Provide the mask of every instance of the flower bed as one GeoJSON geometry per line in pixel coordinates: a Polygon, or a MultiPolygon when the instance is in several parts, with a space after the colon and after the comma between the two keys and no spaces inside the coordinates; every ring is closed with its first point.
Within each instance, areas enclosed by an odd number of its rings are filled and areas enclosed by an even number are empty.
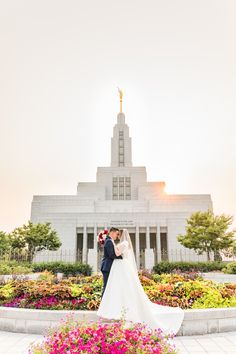
{"type": "MultiPolygon", "coordinates": [[[[23,308],[64,310],[97,310],[101,300],[102,280],[101,276],[76,277],[64,279],[60,282],[47,276],[44,280],[12,281],[6,284],[0,285],[0,306],[23,308]]],[[[211,281],[202,279],[197,273],[181,274],[171,274],[153,275],[146,273],[141,273],[140,279],[145,291],[152,302],[164,305],[179,306],[184,309],[236,307],[236,284],[221,284],[211,281]]]]}
{"type": "Polygon", "coordinates": [[[169,343],[168,339],[171,338],[162,333],[160,329],[156,330],[148,330],[145,326],[138,324],[130,325],[129,327],[125,327],[122,321],[118,323],[106,324],[97,323],[91,324],[80,323],[72,320],[68,320],[60,326],[59,329],[52,331],[46,338],[43,343],[32,346],[29,352],[31,354],[47,354],[70,353],[70,354],[83,353],[121,354],[124,353],[131,354],[135,353],[150,354],[173,354],[177,353],[175,347],[169,343]]]}

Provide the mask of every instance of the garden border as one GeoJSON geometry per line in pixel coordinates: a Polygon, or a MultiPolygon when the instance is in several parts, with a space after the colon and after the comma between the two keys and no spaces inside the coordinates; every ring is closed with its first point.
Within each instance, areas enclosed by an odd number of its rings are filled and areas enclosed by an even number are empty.
{"type": "MultiPolygon", "coordinates": [[[[93,322],[98,320],[96,313],[96,311],[80,310],[75,311],[63,310],[46,310],[24,309],[4,307],[0,307],[0,330],[11,332],[26,333],[41,334],[45,333],[48,327],[54,327],[58,325],[61,319],[65,319],[69,315],[73,314],[75,319],[86,321],[91,321],[93,322]]],[[[211,333],[228,332],[236,330],[236,308],[214,308],[210,309],[193,309],[185,310],[185,315],[184,320],[177,336],[200,335],[211,333]]]]}

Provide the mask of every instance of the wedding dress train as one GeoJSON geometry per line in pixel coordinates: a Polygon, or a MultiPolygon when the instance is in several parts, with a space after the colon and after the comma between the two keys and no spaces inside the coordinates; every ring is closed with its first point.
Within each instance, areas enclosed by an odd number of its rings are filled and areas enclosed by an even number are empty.
{"type": "Polygon", "coordinates": [[[122,254],[123,259],[114,259],[110,272],[107,284],[101,303],[97,312],[97,315],[105,319],[111,319],[118,320],[122,318],[127,322],[144,323],[150,328],[154,329],[161,328],[166,333],[177,333],[180,327],[184,317],[184,311],[178,307],[163,306],[151,302],[145,292],[139,280],[134,254],[130,237],[127,230],[124,230],[118,247],[122,254]]]}

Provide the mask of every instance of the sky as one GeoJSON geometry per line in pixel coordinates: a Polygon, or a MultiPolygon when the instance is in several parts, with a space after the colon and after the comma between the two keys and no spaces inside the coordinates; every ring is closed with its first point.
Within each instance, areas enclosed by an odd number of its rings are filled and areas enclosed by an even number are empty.
{"type": "Polygon", "coordinates": [[[33,195],[60,195],[75,194],[78,181],[95,181],[97,166],[110,166],[110,141],[119,108],[117,85],[124,90],[124,110],[133,145],[133,165],[146,166],[149,181],[166,181],[166,192],[177,194],[211,194],[215,213],[224,213],[236,216],[236,23],[236,0],[165,0],[99,0],[40,0],[0,0],[0,230],[8,232],[28,221],[33,195]]]}

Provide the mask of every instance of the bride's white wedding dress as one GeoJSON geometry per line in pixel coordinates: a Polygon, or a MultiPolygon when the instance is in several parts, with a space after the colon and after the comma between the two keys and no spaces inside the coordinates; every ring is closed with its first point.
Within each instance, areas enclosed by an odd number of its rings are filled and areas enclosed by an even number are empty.
{"type": "Polygon", "coordinates": [[[139,280],[134,254],[130,237],[128,231],[124,230],[121,239],[121,241],[117,246],[122,254],[123,259],[115,259],[112,265],[106,287],[98,310],[97,315],[105,319],[113,319],[117,320],[123,318],[128,322],[143,323],[153,329],[161,328],[166,333],[177,333],[180,327],[184,317],[184,312],[181,308],[158,305],[151,302],[145,292],[139,280]]]}

